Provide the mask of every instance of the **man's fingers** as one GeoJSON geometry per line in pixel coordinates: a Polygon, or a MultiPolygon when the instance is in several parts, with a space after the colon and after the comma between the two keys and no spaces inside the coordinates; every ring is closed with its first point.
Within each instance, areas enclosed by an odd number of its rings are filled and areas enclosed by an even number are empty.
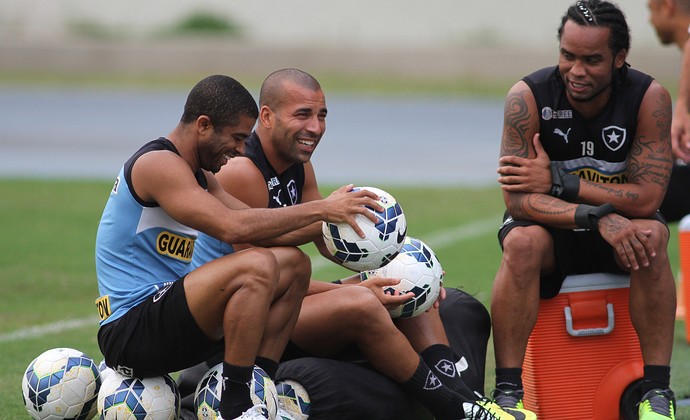
{"type": "Polygon", "coordinates": [[[533,138],[533,143],[537,156],[539,156],[546,153],[542,146],[540,140],[540,134],[538,133],[537,132],[533,138]]]}

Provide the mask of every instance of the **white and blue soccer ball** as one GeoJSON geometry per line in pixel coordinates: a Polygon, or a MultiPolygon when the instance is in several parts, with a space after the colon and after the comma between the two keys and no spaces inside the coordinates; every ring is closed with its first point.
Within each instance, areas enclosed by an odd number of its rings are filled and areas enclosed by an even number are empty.
{"type": "Polygon", "coordinates": [[[96,400],[101,384],[101,380],[97,365],[90,357],[78,350],[70,348],[55,348],[43,352],[30,363],[25,371],[22,381],[22,395],[25,406],[30,416],[35,419],[91,419],[96,413],[96,400]]]}
{"type": "Polygon", "coordinates": [[[101,381],[101,383],[105,382],[105,381],[110,374],[114,372],[114,370],[106,365],[104,358],[98,365],[98,369],[100,373],[101,381]]]}
{"type": "MultiPolygon", "coordinates": [[[[194,402],[195,413],[200,420],[213,420],[220,419],[220,404],[222,389],[222,362],[208,370],[196,386],[194,402]]],[[[254,404],[263,404],[268,408],[264,414],[270,419],[276,419],[278,405],[276,387],[274,383],[263,369],[258,366],[254,366],[252,378],[250,382],[250,396],[254,404]]]]}
{"type": "Polygon", "coordinates": [[[276,383],[277,396],[279,405],[279,407],[292,417],[295,420],[307,420],[310,414],[310,401],[309,396],[305,388],[297,381],[290,379],[285,379],[276,383]]]}
{"type": "Polygon", "coordinates": [[[386,286],[383,290],[387,293],[393,293],[398,290],[401,294],[412,291],[416,295],[409,301],[389,311],[393,318],[407,318],[416,316],[430,308],[437,299],[441,291],[443,279],[443,269],[437,257],[431,248],[419,239],[408,236],[399,254],[388,264],[381,268],[360,273],[360,279],[365,280],[372,277],[400,278],[400,283],[394,286],[386,286]]]}
{"type": "Polygon", "coordinates": [[[373,222],[363,215],[356,215],[355,220],[365,234],[365,238],[361,238],[348,223],[323,223],[322,231],[325,244],[330,253],[341,265],[355,271],[373,270],[388,264],[399,252],[403,244],[407,230],[407,224],[402,208],[395,198],[385,191],[372,187],[359,187],[352,190],[364,189],[372,191],[379,196],[378,203],[385,209],[381,212],[377,212],[372,209],[368,209],[376,215],[377,221],[373,222]]]}
{"type": "Polygon", "coordinates": [[[126,376],[116,371],[111,370],[102,384],[98,397],[98,412],[101,420],[173,420],[178,418],[180,409],[180,395],[175,381],[168,375],[140,379],[126,376]]]}

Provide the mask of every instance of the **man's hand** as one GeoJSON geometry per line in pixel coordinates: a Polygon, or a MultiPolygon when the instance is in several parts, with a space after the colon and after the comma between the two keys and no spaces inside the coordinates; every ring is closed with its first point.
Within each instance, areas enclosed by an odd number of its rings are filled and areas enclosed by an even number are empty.
{"type": "Polygon", "coordinates": [[[404,294],[401,294],[397,291],[393,294],[384,293],[383,287],[397,285],[400,281],[400,279],[377,277],[373,277],[361,282],[358,286],[366,287],[373,291],[386,309],[391,310],[403,304],[411,299],[415,296],[413,292],[409,292],[404,294]]]}
{"type": "Polygon", "coordinates": [[[364,238],[365,234],[356,222],[355,215],[359,214],[369,218],[372,222],[376,223],[377,219],[376,215],[368,209],[372,209],[378,212],[382,212],[385,209],[376,201],[380,198],[374,193],[365,189],[361,189],[357,191],[352,191],[353,185],[350,184],[339,188],[321,201],[325,207],[324,220],[333,223],[346,223],[350,225],[360,237],[364,238]]]}
{"type": "Polygon", "coordinates": [[[673,154],[676,158],[681,160],[685,163],[690,163],[690,115],[688,101],[679,97],[674,110],[671,127],[671,137],[673,154]]]}
{"type": "Polygon", "coordinates": [[[626,218],[615,213],[611,213],[603,217],[599,220],[598,227],[599,231],[602,236],[613,248],[622,264],[628,269],[639,270],[640,264],[645,267],[649,266],[649,260],[656,256],[656,252],[648,238],[652,232],[651,230],[643,230],[626,218]]]}
{"type": "Polygon", "coordinates": [[[533,138],[533,142],[536,154],[536,158],[524,158],[516,156],[504,156],[499,159],[500,167],[496,170],[499,175],[498,181],[504,191],[520,193],[540,193],[549,194],[552,186],[550,159],[540,143],[538,132],[533,138]]]}
{"type": "MultiPolygon", "coordinates": [[[[444,287],[443,288],[443,283],[441,283],[439,294],[437,298],[434,302],[432,306],[427,311],[427,312],[432,309],[438,310],[440,306],[441,301],[445,299],[446,297],[446,291],[444,287]]],[[[444,277],[445,275],[445,270],[444,272],[444,277]]]]}

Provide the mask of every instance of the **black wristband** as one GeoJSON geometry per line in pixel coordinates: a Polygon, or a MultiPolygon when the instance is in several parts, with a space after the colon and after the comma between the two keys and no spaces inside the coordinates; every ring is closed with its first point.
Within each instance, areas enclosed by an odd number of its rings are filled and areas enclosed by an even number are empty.
{"type": "Polygon", "coordinates": [[[580,179],[578,175],[574,174],[566,173],[557,166],[555,162],[551,162],[552,187],[551,188],[550,195],[569,202],[574,200],[578,197],[580,185],[580,179]]]}
{"type": "Polygon", "coordinates": [[[615,208],[611,203],[606,203],[598,207],[584,204],[579,205],[576,209],[574,218],[576,225],[580,228],[594,230],[598,228],[599,219],[604,216],[615,212],[615,208]]]}

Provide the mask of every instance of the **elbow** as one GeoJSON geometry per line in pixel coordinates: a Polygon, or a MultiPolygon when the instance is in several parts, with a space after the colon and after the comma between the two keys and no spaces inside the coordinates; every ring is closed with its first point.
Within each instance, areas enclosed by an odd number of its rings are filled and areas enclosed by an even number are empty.
{"type": "Polygon", "coordinates": [[[521,205],[522,199],[525,194],[519,193],[514,193],[504,192],[504,200],[505,206],[508,212],[513,219],[519,220],[524,219],[526,215],[523,213],[521,205]]]}
{"type": "Polygon", "coordinates": [[[248,243],[252,242],[247,232],[239,231],[233,231],[229,232],[224,232],[219,239],[226,243],[233,244],[237,244],[248,243]]]}

